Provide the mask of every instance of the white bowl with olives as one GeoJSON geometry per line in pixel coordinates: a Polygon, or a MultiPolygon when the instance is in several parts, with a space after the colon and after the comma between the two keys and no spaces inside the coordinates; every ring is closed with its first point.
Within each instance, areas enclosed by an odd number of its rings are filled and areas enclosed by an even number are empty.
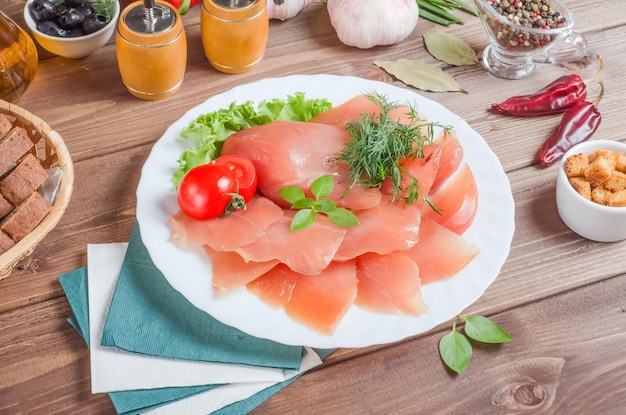
{"type": "Polygon", "coordinates": [[[120,11],[120,6],[118,0],[27,0],[24,10],[24,19],[33,36],[42,48],[54,54],[68,58],[80,58],[90,55],[108,42],[115,30],[120,11]]]}

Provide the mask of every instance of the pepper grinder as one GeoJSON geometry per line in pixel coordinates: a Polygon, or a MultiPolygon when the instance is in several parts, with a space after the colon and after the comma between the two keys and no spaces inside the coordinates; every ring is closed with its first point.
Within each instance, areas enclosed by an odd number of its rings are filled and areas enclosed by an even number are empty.
{"type": "Polygon", "coordinates": [[[212,66],[221,72],[234,74],[248,72],[257,66],[264,55],[267,43],[269,27],[269,18],[266,0],[203,0],[201,12],[201,35],[204,52],[212,66]]]}
{"type": "Polygon", "coordinates": [[[157,100],[164,99],[174,94],[182,85],[187,62],[187,42],[182,20],[177,10],[168,3],[160,0],[144,0],[143,4],[139,2],[131,3],[123,10],[118,22],[116,38],[116,49],[118,65],[122,80],[129,92],[137,98],[148,100],[157,100]]]}

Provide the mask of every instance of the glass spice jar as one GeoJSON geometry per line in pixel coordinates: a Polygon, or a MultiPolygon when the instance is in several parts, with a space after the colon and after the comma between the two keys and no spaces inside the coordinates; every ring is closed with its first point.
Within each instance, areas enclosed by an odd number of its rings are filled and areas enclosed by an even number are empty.
{"type": "Polygon", "coordinates": [[[269,18],[266,0],[203,0],[201,12],[201,34],[204,51],[211,65],[221,72],[234,74],[247,72],[256,67],[264,55],[267,43],[269,27],[269,18]]]}
{"type": "Polygon", "coordinates": [[[0,99],[13,103],[17,103],[35,76],[38,65],[38,55],[36,47],[31,37],[10,18],[0,10],[0,99]]]}

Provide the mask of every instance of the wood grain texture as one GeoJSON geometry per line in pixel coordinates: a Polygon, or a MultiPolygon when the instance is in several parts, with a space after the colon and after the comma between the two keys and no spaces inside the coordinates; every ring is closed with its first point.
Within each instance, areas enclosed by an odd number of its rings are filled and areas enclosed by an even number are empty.
{"type": "MultiPolygon", "coordinates": [[[[437,64],[454,76],[468,93],[419,93],[438,102],[469,123],[482,136],[498,156],[510,181],[515,203],[516,230],[509,256],[496,280],[464,313],[488,315],[514,335],[515,342],[497,347],[475,347],[475,355],[465,374],[454,377],[439,361],[436,343],[451,327],[450,321],[423,335],[394,344],[358,349],[340,349],[328,358],[323,366],[306,374],[255,410],[254,414],[483,414],[623,414],[626,407],[625,357],[623,351],[626,329],[626,242],[606,244],[585,240],[571,232],[558,218],[554,194],[557,167],[539,168],[535,159],[536,150],[560,120],[557,116],[521,119],[498,116],[487,111],[491,103],[539,89],[561,75],[576,72],[586,79],[596,73],[598,52],[604,57],[605,95],[599,106],[604,118],[595,137],[624,141],[623,110],[626,106],[626,19],[621,2],[567,1],[576,16],[576,29],[588,39],[588,56],[580,62],[564,66],[541,65],[530,78],[514,82],[493,77],[479,66],[451,67],[437,62],[424,48],[422,34],[441,29],[465,40],[480,54],[488,42],[479,21],[468,16],[465,25],[444,28],[422,20],[410,38],[398,45],[361,50],[343,45],[336,37],[323,4],[313,4],[294,19],[271,22],[267,53],[258,68],[248,74],[226,75],[211,69],[201,49],[199,6],[183,17],[189,45],[187,72],[181,89],[170,99],[154,102],[139,101],[126,92],[118,73],[114,39],[88,58],[73,60],[56,57],[40,49],[40,64],[36,78],[18,104],[49,123],[64,138],[75,165],[74,193],[64,216],[28,258],[20,263],[9,278],[0,281],[0,414],[115,414],[107,394],[90,394],[89,350],[65,320],[72,314],[58,280],[58,275],[86,265],[86,244],[127,241],[135,219],[136,188],[144,161],[163,132],[189,109],[234,86],[270,77],[321,73],[355,76],[403,85],[373,63],[377,61],[410,58],[437,64]]],[[[0,0],[0,8],[23,26],[22,10],[25,0],[0,0]]],[[[597,86],[590,86],[590,97],[598,93],[597,86]]]]}

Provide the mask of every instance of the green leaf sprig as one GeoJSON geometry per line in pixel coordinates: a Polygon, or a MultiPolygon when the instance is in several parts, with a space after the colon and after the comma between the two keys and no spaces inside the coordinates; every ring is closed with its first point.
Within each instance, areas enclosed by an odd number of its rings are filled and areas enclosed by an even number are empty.
{"type": "Polygon", "coordinates": [[[425,19],[441,25],[448,26],[452,24],[458,24],[463,25],[464,21],[458,17],[450,13],[448,10],[452,11],[458,9],[478,17],[478,15],[475,9],[464,2],[460,0],[416,0],[419,7],[419,16],[425,19]]]}
{"type": "Polygon", "coordinates": [[[358,218],[350,211],[344,208],[338,207],[334,201],[327,197],[332,192],[334,185],[332,175],[325,175],[316,179],[312,184],[310,189],[314,198],[307,197],[302,189],[296,186],[287,186],[280,189],[279,194],[283,199],[290,203],[292,209],[299,209],[292,220],[290,227],[291,232],[307,228],[313,224],[317,213],[325,214],[331,222],[339,226],[346,227],[356,226],[360,224],[358,218]]]}
{"type": "Polygon", "coordinates": [[[93,0],[92,5],[96,12],[104,16],[108,24],[112,18],[114,9],[116,1],[114,0],[93,0]]]}
{"type": "Polygon", "coordinates": [[[420,118],[416,110],[412,107],[408,107],[408,116],[410,120],[408,124],[399,122],[389,112],[401,105],[391,102],[383,95],[375,92],[364,95],[380,108],[380,114],[376,116],[369,114],[364,114],[357,120],[349,123],[346,127],[352,139],[336,157],[329,161],[334,162],[346,162],[349,168],[351,181],[348,191],[358,184],[368,187],[380,187],[384,180],[389,178],[393,186],[392,193],[394,203],[402,199],[410,205],[420,198],[425,199],[425,195],[421,195],[418,179],[410,176],[401,165],[403,160],[409,158],[424,158],[424,146],[433,142],[434,126],[442,126],[437,123],[429,123],[420,118]],[[404,178],[408,179],[409,184],[405,186],[402,182],[404,178]],[[427,133],[424,137],[422,130],[425,126],[427,133]]]}
{"type": "Polygon", "coordinates": [[[446,365],[452,370],[459,374],[463,372],[469,364],[472,354],[472,345],[468,337],[476,341],[483,343],[498,344],[513,341],[513,337],[500,326],[486,317],[480,316],[470,316],[458,315],[465,323],[465,335],[456,330],[456,322],[453,323],[452,330],[441,338],[439,344],[439,350],[441,358],[446,365]]]}

